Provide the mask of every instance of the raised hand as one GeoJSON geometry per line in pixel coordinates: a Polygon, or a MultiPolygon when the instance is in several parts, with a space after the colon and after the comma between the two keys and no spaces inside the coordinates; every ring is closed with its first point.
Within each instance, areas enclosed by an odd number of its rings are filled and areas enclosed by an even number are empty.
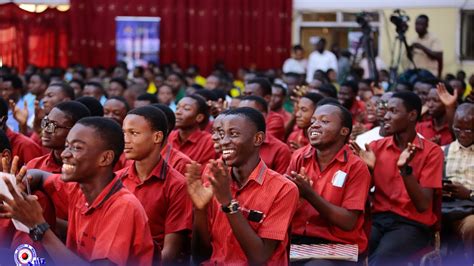
{"type": "Polygon", "coordinates": [[[365,144],[365,146],[366,150],[362,150],[360,146],[355,142],[355,141],[351,140],[349,142],[349,146],[353,152],[363,160],[371,170],[373,170],[375,166],[376,161],[376,157],[374,152],[373,152],[368,144],[365,144]]]}
{"type": "Polygon", "coordinates": [[[287,178],[294,182],[297,186],[301,197],[306,199],[310,194],[314,193],[314,191],[312,187],[313,183],[313,182],[309,176],[307,176],[306,171],[304,167],[301,167],[300,172],[298,173],[292,170],[289,177],[287,174],[287,178]]]}
{"type": "Polygon", "coordinates": [[[46,114],[43,108],[40,106],[39,101],[35,100],[34,105],[34,114],[35,112],[34,122],[33,126],[35,131],[39,134],[41,131],[41,122],[43,118],[44,118],[46,114]]]}
{"type": "Polygon", "coordinates": [[[454,90],[454,94],[452,95],[447,91],[446,86],[442,82],[438,83],[436,87],[439,99],[444,105],[448,107],[452,107],[455,106],[458,98],[458,95],[457,90],[454,90]]]}
{"type": "Polygon", "coordinates": [[[210,160],[208,165],[210,168],[212,175],[208,177],[210,182],[212,185],[213,192],[217,200],[220,204],[227,205],[232,201],[232,195],[230,187],[230,181],[231,179],[228,173],[228,169],[226,165],[220,160],[210,160]]]}
{"type": "Polygon", "coordinates": [[[408,143],[407,147],[403,150],[397,162],[397,167],[400,168],[407,164],[412,160],[417,149],[416,146],[411,143],[408,143]]]}
{"type": "Polygon", "coordinates": [[[9,106],[12,111],[14,119],[18,122],[20,126],[25,126],[27,123],[28,118],[29,114],[28,109],[28,104],[25,100],[24,103],[23,109],[20,109],[13,100],[10,99],[9,102],[9,106]]]}
{"type": "Polygon", "coordinates": [[[2,172],[7,173],[9,173],[15,176],[16,182],[17,187],[19,188],[21,192],[24,192],[29,194],[29,188],[27,184],[29,183],[25,182],[24,183],[27,170],[26,166],[22,166],[18,172],[18,166],[19,158],[18,156],[14,156],[13,160],[10,162],[9,158],[6,157],[2,157],[1,162],[2,168],[2,172]]]}
{"type": "Polygon", "coordinates": [[[212,187],[210,186],[204,186],[201,177],[200,171],[201,165],[193,161],[192,163],[187,165],[187,170],[185,175],[187,184],[187,189],[191,199],[197,209],[201,210],[205,209],[212,198],[213,194],[212,187]]]}

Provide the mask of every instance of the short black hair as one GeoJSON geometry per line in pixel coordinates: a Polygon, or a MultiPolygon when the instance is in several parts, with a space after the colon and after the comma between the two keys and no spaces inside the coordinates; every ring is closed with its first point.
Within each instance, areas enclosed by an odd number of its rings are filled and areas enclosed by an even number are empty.
{"type": "Polygon", "coordinates": [[[402,100],[404,105],[408,112],[413,111],[411,110],[416,110],[417,114],[417,120],[420,120],[421,116],[422,103],[420,97],[416,94],[412,92],[408,91],[405,91],[401,92],[397,92],[393,94],[391,98],[398,98],[402,100]]]}
{"type": "MultiPolygon", "coordinates": [[[[352,125],[353,127],[352,120],[352,115],[350,111],[338,102],[337,103],[332,101],[327,101],[325,102],[322,101],[318,102],[323,104],[318,104],[318,107],[326,105],[329,105],[337,107],[340,111],[339,117],[340,116],[342,122],[342,126],[347,128],[349,129],[349,133],[346,140],[347,141],[350,136],[352,132],[352,125]]],[[[325,98],[328,99],[332,99],[330,98],[325,98]]]]}
{"type": "Polygon", "coordinates": [[[123,103],[126,109],[126,112],[130,111],[130,107],[125,98],[121,96],[112,96],[114,97],[109,97],[107,100],[107,101],[112,100],[117,100],[123,103]]]}
{"type": "Polygon", "coordinates": [[[157,108],[158,108],[165,114],[168,122],[168,133],[169,133],[175,128],[176,118],[174,113],[171,108],[164,104],[156,103],[154,104],[150,105],[157,108]]]}
{"type": "Polygon", "coordinates": [[[124,79],[120,78],[112,78],[109,83],[109,84],[113,82],[120,84],[120,85],[125,91],[127,88],[127,83],[124,79]]]}
{"type": "Polygon", "coordinates": [[[357,96],[358,90],[358,84],[353,81],[346,81],[341,84],[341,87],[345,86],[351,88],[351,89],[355,96],[356,94],[357,96]]]}
{"type": "Polygon", "coordinates": [[[140,95],[135,99],[138,101],[148,101],[151,103],[149,104],[158,103],[158,100],[156,96],[152,94],[146,93],[140,95]]]}
{"type": "Polygon", "coordinates": [[[114,159],[111,166],[115,166],[124,150],[124,137],[122,129],[120,125],[115,121],[109,118],[99,117],[86,117],[79,120],[76,124],[80,124],[84,126],[94,128],[97,134],[97,139],[100,139],[103,143],[104,148],[108,150],[112,150],[114,153],[114,159]]]}
{"type": "Polygon", "coordinates": [[[11,151],[11,145],[9,140],[5,132],[1,129],[0,130],[0,152],[4,152],[2,151],[7,150],[11,151]]]}
{"type": "Polygon", "coordinates": [[[266,127],[265,119],[263,115],[259,111],[249,107],[240,107],[232,110],[230,110],[224,115],[228,116],[233,115],[241,116],[245,118],[255,125],[254,126],[257,130],[257,132],[260,131],[265,133],[266,127]]]}
{"type": "Polygon", "coordinates": [[[213,90],[203,89],[199,89],[201,90],[196,90],[194,94],[197,94],[205,98],[207,102],[208,101],[210,100],[213,101],[217,101],[218,99],[218,98],[216,94],[213,90]]]}
{"type": "Polygon", "coordinates": [[[85,84],[82,80],[78,79],[71,79],[73,80],[69,81],[69,84],[74,83],[80,84],[78,85],[82,88],[80,89],[84,89],[85,84]]]}
{"type": "Polygon", "coordinates": [[[98,116],[102,117],[104,114],[103,107],[99,100],[96,99],[96,98],[88,96],[84,96],[77,98],[75,101],[79,102],[86,106],[89,109],[91,116],[98,116]]]}
{"type": "Polygon", "coordinates": [[[302,46],[299,44],[295,45],[292,47],[293,52],[294,51],[301,50],[304,50],[302,46]]]}
{"type": "Polygon", "coordinates": [[[318,93],[308,93],[301,97],[303,98],[306,98],[312,101],[315,107],[317,106],[318,102],[319,102],[325,97],[318,93]]]}
{"type": "Polygon", "coordinates": [[[72,100],[76,99],[75,98],[75,95],[74,90],[69,84],[61,81],[62,82],[54,82],[49,85],[49,87],[58,87],[61,89],[62,93],[68,97],[72,100]]]}
{"type": "Polygon", "coordinates": [[[8,117],[8,104],[6,100],[1,97],[0,98],[0,117],[4,117],[4,116],[8,117]]]}
{"type": "Polygon", "coordinates": [[[246,96],[241,98],[241,101],[245,101],[245,100],[249,101],[253,101],[257,103],[262,109],[265,113],[267,113],[268,107],[268,103],[263,98],[259,96],[252,95],[250,96],[246,96]]]}
{"type": "Polygon", "coordinates": [[[33,76],[38,76],[41,82],[44,84],[48,85],[50,82],[50,77],[47,75],[40,73],[35,73],[31,74],[28,80],[29,82],[33,76]]]}
{"type": "Polygon", "coordinates": [[[272,86],[272,88],[277,88],[281,90],[282,91],[282,95],[285,97],[287,94],[287,90],[283,85],[276,83],[275,82],[272,86]]]}
{"type": "Polygon", "coordinates": [[[266,78],[257,77],[259,78],[255,78],[249,81],[248,84],[258,84],[262,91],[263,95],[264,96],[271,95],[272,91],[271,89],[271,85],[270,81],[266,78]]]}
{"type": "Polygon", "coordinates": [[[74,124],[79,120],[82,118],[91,116],[91,113],[87,107],[83,104],[77,101],[68,101],[64,102],[61,102],[54,106],[54,108],[57,108],[63,112],[72,119],[73,124],[74,124]]]}
{"type": "Polygon", "coordinates": [[[1,78],[4,80],[2,81],[7,82],[11,82],[11,84],[14,89],[21,89],[23,88],[23,84],[22,80],[17,76],[19,75],[7,75],[1,78]]]}
{"type": "Polygon", "coordinates": [[[198,110],[198,114],[204,114],[207,119],[209,116],[209,106],[208,106],[204,97],[198,94],[191,94],[193,95],[186,96],[196,101],[197,102],[198,110]]]}
{"type": "Polygon", "coordinates": [[[318,102],[317,106],[321,106],[327,104],[338,104],[340,105],[339,101],[337,99],[333,98],[325,98],[323,99],[318,102]]]}
{"type": "Polygon", "coordinates": [[[145,106],[136,108],[127,113],[130,114],[141,116],[148,122],[153,131],[159,131],[163,132],[164,139],[165,141],[168,135],[168,121],[166,117],[165,113],[158,108],[150,105],[151,106],[145,106]]]}
{"type": "Polygon", "coordinates": [[[429,21],[429,17],[427,15],[423,14],[422,14],[418,16],[417,19],[422,18],[420,19],[425,19],[428,23],[429,21]]]}
{"type": "Polygon", "coordinates": [[[324,94],[328,95],[328,96],[336,99],[337,97],[337,90],[335,86],[329,83],[325,83],[327,84],[322,84],[318,89],[318,91],[324,94]]]}
{"type": "Polygon", "coordinates": [[[213,90],[212,90],[215,94],[217,97],[217,99],[227,100],[226,99],[227,94],[226,91],[223,89],[217,88],[213,90]]]}
{"type": "Polygon", "coordinates": [[[104,90],[102,89],[104,89],[102,84],[98,82],[95,82],[91,81],[93,82],[88,82],[84,85],[87,86],[92,86],[98,88],[102,91],[104,90]]]}

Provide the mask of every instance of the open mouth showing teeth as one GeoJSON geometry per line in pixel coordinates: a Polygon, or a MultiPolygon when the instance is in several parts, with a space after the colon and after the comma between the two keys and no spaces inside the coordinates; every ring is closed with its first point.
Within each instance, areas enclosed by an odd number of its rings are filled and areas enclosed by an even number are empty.
{"type": "Polygon", "coordinates": [[[62,171],[65,172],[70,172],[74,170],[75,166],[70,164],[63,164],[62,167],[62,171]]]}
{"type": "Polygon", "coordinates": [[[319,136],[322,134],[319,132],[313,132],[315,131],[311,132],[310,136],[314,137],[315,136],[319,136]]]}
{"type": "Polygon", "coordinates": [[[225,149],[227,150],[222,150],[222,155],[224,159],[227,159],[234,154],[235,154],[235,150],[225,149]]]}

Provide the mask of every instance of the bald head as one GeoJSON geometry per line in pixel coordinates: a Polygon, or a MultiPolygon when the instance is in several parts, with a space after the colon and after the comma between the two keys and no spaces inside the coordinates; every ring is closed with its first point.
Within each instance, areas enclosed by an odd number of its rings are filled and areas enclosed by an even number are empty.
{"type": "Polygon", "coordinates": [[[453,130],[457,140],[462,146],[467,147],[471,146],[474,141],[474,103],[464,103],[459,105],[457,109],[454,117],[453,126],[453,130]]]}

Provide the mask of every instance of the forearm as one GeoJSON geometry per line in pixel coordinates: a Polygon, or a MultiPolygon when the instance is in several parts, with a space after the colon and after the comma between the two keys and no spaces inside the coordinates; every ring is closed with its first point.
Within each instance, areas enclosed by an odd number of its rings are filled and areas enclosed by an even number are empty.
{"type": "Polygon", "coordinates": [[[167,234],[165,235],[163,248],[161,254],[161,260],[164,265],[168,263],[172,265],[178,263],[179,259],[182,258],[183,254],[189,254],[189,250],[186,247],[189,239],[187,236],[188,230],[167,234]]]}
{"type": "Polygon", "coordinates": [[[200,210],[194,209],[194,215],[193,230],[192,237],[191,250],[194,262],[199,263],[207,259],[211,256],[212,252],[211,240],[210,239],[210,234],[208,226],[208,219],[206,210],[200,210]]]}
{"type": "Polygon", "coordinates": [[[88,263],[80,258],[74,253],[67,248],[53,232],[49,229],[45,233],[41,242],[42,245],[46,250],[56,265],[88,265],[88,263]]]}
{"type": "Polygon", "coordinates": [[[327,201],[323,198],[315,193],[312,193],[305,198],[310,203],[312,207],[318,211],[320,215],[330,223],[336,226],[345,231],[349,231],[353,230],[356,224],[357,219],[357,215],[350,211],[344,208],[335,205],[327,201]]]}
{"type": "Polygon", "coordinates": [[[427,211],[430,205],[431,197],[424,192],[423,189],[415,177],[411,174],[402,178],[407,192],[417,211],[421,213],[427,211]]]}
{"type": "Polygon", "coordinates": [[[27,176],[31,176],[31,178],[30,187],[33,191],[42,189],[44,182],[48,177],[52,175],[52,173],[37,169],[29,169],[27,172],[27,176]]]}
{"type": "Polygon", "coordinates": [[[233,214],[226,214],[234,235],[239,243],[246,256],[251,266],[255,264],[259,265],[265,263],[271,256],[273,253],[273,249],[270,253],[269,250],[265,245],[265,243],[263,239],[259,237],[249,224],[247,220],[240,211],[233,214]]]}

